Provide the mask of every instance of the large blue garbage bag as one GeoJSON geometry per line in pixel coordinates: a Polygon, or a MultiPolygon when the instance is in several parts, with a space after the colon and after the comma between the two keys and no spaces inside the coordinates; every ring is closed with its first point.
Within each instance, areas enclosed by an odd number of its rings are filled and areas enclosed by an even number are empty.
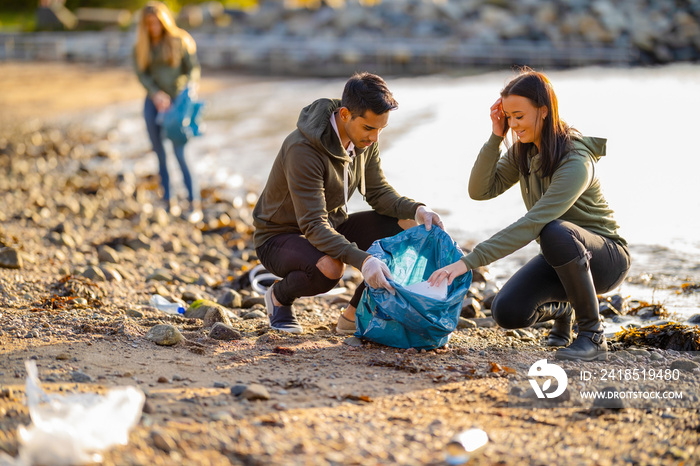
{"type": "Polygon", "coordinates": [[[199,100],[195,100],[195,93],[191,86],[188,86],[177,96],[170,107],[163,116],[162,129],[164,136],[171,140],[175,144],[184,145],[190,138],[201,135],[201,119],[204,106],[204,102],[199,100]]]}
{"type": "Polygon", "coordinates": [[[407,286],[427,280],[434,271],[452,263],[462,257],[463,252],[447,233],[435,226],[428,232],[422,224],[393,236],[375,241],[367,251],[387,264],[392,274],[390,282],[397,292],[394,296],[386,290],[367,287],[363,293],[356,314],[356,337],[389,346],[401,348],[432,349],[442,347],[448,342],[450,334],[456,329],[464,299],[472,280],[471,271],[455,279],[448,288],[446,300],[436,299],[407,290],[407,286]]]}

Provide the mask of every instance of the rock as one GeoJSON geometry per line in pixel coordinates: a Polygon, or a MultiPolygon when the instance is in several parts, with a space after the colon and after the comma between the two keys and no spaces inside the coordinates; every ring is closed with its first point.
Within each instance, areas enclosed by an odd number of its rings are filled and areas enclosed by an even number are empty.
{"type": "Polygon", "coordinates": [[[256,305],[257,304],[264,306],[265,305],[264,301],[264,297],[260,296],[249,296],[242,299],[241,308],[250,308],[256,305]]]}
{"type": "Polygon", "coordinates": [[[0,249],[0,267],[5,268],[14,269],[18,269],[22,268],[23,264],[22,258],[20,254],[16,249],[9,247],[4,247],[0,249]]]}
{"type": "Polygon", "coordinates": [[[497,327],[497,325],[495,321],[492,317],[486,317],[482,318],[477,318],[469,319],[476,323],[477,327],[484,328],[492,328],[497,327]]]}
{"type": "Polygon", "coordinates": [[[477,300],[473,297],[466,297],[463,303],[460,315],[465,318],[484,317],[483,313],[481,311],[481,306],[477,300]]]}
{"type": "Polygon", "coordinates": [[[618,396],[610,395],[619,392],[615,387],[608,386],[600,390],[602,392],[608,393],[605,398],[596,398],[593,404],[593,406],[597,408],[616,409],[623,409],[626,407],[623,399],[618,396]]]}
{"type": "Polygon", "coordinates": [[[104,273],[103,274],[107,281],[111,281],[122,282],[123,278],[119,271],[116,268],[109,265],[100,266],[100,270],[104,273]]]}
{"type": "Polygon", "coordinates": [[[211,321],[207,324],[205,322],[205,327],[211,326],[215,322],[223,322],[230,325],[230,319],[228,319],[228,313],[226,313],[223,307],[212,301],[204,299],[200,299],[193,302],[187,309],[185,313],[185,317],[190,318],[196,318],[204,320],[210,310],[218,310],[221,314],[221,318],[217,320],[217,318],[214,314],[210,317],[211,321]]]}
{"type": "Polygon", "coordinates": [[[148,281],[152,280],[157,281],[172,282],[174,279],[174,275],[170,271],[163,269],[158,269],[152,273],[147,276],[146,279],[148,281]]]}
{"type": "Polygon", "coordinates": [[[700,325],[700,312],[699,314],[695,314],[690,317],[686,322],[686,323],[700,325]]]}
{"type": "Polygon", "coordinates": [[[228,258],[222,255],[215,250],[211,251],[208,251],[204,254],[200,256],[200,262],[208,262],[212,264],[216,265],[222,268],[228,268],[229,264],[228,258]]]}
{"type": "Polygon", "coordinates": [[[144,315],[141,311],[133,309],[127,309],[125,312],[126,315],[133,318],[142,318],[144,315]]]}
{"type": "Polygon", "coordinates": [[[95,380],[91,376],[81,371],[74,371],[70,373],[71,379],[73,381],[79,383],[85,383],[92,382],[95,380]]]}
{"type": "Polygon", "coordinates": [[[221,322],[217,322],[213,324],[208,336],[213,339],[224,341],[234,340],[238,340],[242,338],[242,334],[237,330],[230,326],[221,322]]]}
{"type": "Polygon", "coordinates": [[[245,389],[240,393],[239,397],[250,401],[259,400],[269,400],[270,396],[269,392],[266,387],[260,384],[254,383],[245,387],[245,389]]]}
{"type": "Polygon", "coordinates": [[[125,244],[130,248],[134,250],[144,249],[151,250],[150,242],[149,238],[143,234],[139,234],[136,238],[128,239],[125,244]]]}
{"type": "Polygon", "coordinates": [[[183,301],[191,302],[197,301],[205,299],[203,295],[201,290],[195,286],[191,285],[186,287],[182,294],[183,301]]]}
{"type": "Polygon", "coordinates": [[[677,359],[672,362],[670,366],[671,370],[676,369],[687,372],[691,372],[700,367],[700,364],[692,360],[686,359],[677,359]]]}
{"type": "Polygon", "coordinates": [[[119,263],[120,261],[119,253],[115,250],[109,246],[105,245],[99,246],[97,251],[98,253],[98,259],[100,262],[115,263],[119,263]]]}
{"type": "Polygon", "coordinates": [[[172,239],[164,243],[163,246],[164,251],[168,252],[179,253],[182,251],[182,244],[179,239],[175,238],[172,239]]]}
{"type": "Polygon", "coordinates": [[[161,346],[171,346],[176,344],[185,339],[180,332],[175,326],[166,324],[158,324],[151,328],[146,335],[145,338],[161,346]]]}
{"type": "Polygon", "coordinates": [[[83,276],[91,280],[98,282],[102,281],[106,281],[107,279],[103,271],[99,267],[93,266],[89,266],[82,274],[83,276]]]}
{"type": "Polygon", "coordinates": [[[242,308],[242,298],[240,294],[234,290],[228,289],[218,298],[217,303],[223,306],[230,308],[242,308]]]}
{"type": "Polygon", "coordinates": [[[363,343],[362,344],[362,340],[354,336],[350,336],[343,341],[343,344],[353,347],[361,347],[363,343]]]}
{"type": "Polygon", "coordinates": [[[243,314],[241,317],[244,320],[248,320],[262,318],[266,318],[267,314],[263,311],[259,309],[255,309],[251,311],[243,314]]]}
{"type": "Polygon", "coordinates": [[[457,328],[460,329],[467,329],[476,328],[477,326],[476,322],[472,320],[467,319],[463,317],[459,317],[459,320],[457,324],[457,328]]]}
{"type": "Polygon", "coordinates": [[[166,453],[169,453],[177,448],[177,447],[173,439],[167,434],[157,430],[151,431],[151,438],[155,446],[166,453]]]}

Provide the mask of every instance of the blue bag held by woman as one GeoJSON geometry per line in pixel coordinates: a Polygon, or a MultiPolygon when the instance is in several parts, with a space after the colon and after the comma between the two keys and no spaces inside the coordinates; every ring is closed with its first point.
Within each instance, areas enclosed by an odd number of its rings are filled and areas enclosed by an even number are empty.
{"type": "Polygon", "coordinates": [[[433,296],[437,290],[432,290],[424,283],[435,270],[454,262],[463,256],[463,252],[447,233],[435,226],[428,232],[424,226],[417,226],[393,236],[375,241],[367,251],[387,264],[392,274],[391,284],[396,290],[395,296],[384,289],[365,288],[358,306],[356,316],[356,337],[389,346],[401,348],[432,349],[442,347],[448,342],[450,334],[456,329],[464,299],[472,280],[471,270],[456,278],[446,291],[446,296],[433,296]]]}
{"type": "Polygon", "coordinates": [[[191,138],[201,134],[200,126],[201,122],[201,118],[204,102],[195,99],[195,93],[191,86],[187,86],[175,99],[172,104],[170,109],[163,115],[162,130],[165,136],[176,144],[183,145],[191,138]]]}

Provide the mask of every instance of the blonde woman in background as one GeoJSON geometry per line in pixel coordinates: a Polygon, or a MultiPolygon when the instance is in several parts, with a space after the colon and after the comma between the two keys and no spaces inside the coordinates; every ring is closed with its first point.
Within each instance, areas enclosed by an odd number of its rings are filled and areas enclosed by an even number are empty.
{"type": "MultiPolygon", "coordinates": [[[[136,41],[133,54],[135,70],[139,80],[147,91],[144,107],[144,115],[149,137],[159,162],[159,172],[166,209],[177,216],[179,207],[171,197],[170,182],[166,160],[166,154],[158,114],[167,111],[175,98],[191,83],[198,83],[200,76],[200,68],[196,55],[196,43],[189,33],[177,26],[171,13],[163,3],[151,0],[144,8],[138,25],[136,41]]],[[[182,172],[185,184],[188,191],[189,209],[187,216],[188,220],[196,222],[202,219],[200,194],[186,161],[183,145],[173,143],[173,149],[182,172]]]]}

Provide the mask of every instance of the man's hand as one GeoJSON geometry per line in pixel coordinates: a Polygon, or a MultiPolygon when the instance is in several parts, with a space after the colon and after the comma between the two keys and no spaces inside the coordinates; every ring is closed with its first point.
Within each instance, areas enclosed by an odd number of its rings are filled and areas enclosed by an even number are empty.
{"type": "Polygon", "coordinates": [[[415,217],[416,223],[425,225],[426,230],[431,231],[432,225],[436,225],[444,230],[444,226],[440,217],[437,213],[424,206],[420,205],[416,211],[415,217]]]}
{"type": "Polygon", "coordinates": [[[361,271],[364,279],[368,286],[375,288],[384,288],[392,294],[394,294],[395,290],[387,280],[387,278],[392,278],[389,268],[385,263],[375,257],[369,256],[363,263],[361,271]]]}

